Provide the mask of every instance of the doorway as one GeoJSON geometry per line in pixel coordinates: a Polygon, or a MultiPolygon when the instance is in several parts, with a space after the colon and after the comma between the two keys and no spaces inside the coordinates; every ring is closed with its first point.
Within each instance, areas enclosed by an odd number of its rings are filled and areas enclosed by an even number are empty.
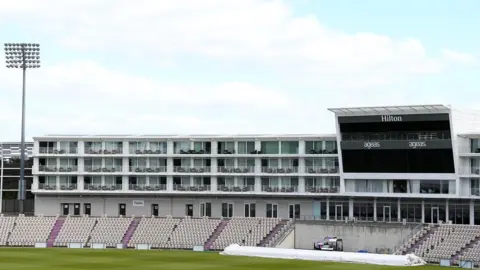
{"type": "Polygon", "coordinates": [[[335,205],[335,220],[338,221],[342,221],[344,217],[343,216],[343,205],[335,205]]]}
{"type": "Polygon", "coordinates": [[[63,203],[62,205],[61,203],[62,211],[62,215],[66,216],[69,215],[69,204],[67,203],[63,203]]]}
{"type": "Polygon", "coordinates": [[[119,216],[125,216],[126,214],[126,204],[122,203],[123,204],[119,204],[119,216]]]}
{"type": "Polygon", "coordinates": [[[91,213],[91,204],[89,203],[85,203],[84,206],[84,213],[85,215],[89,215],[90,217],[91,213]]]}
{"type": "Polygon", "coordinates": [[[192,217],[193,215],[193,204],[186,204],[186,216],[188,216],[192,217]]]}
{"type": "Polygon", "coordinates": [[[80,203],[75,203],[74,206],[74,211],[73,215],[78,216],[80,215],[80,203]]]}
{"type": "Polygon", "coordinates": [[[391,207],[389,206],[384,206],[383,209],[383,222],[391,222],[391,207]]]}
{"type": "Polygon", "coordinates": [[[153,209],[151,210],[152,212],[151,214],[153,215],[151,216],[158,217],[159,213],[159,208],[158,204],[152,204],[151,208],[153,209]]]}
{"type": "Polygon", "coordinates": [[[432,207],[431,210],[431,222],[434,223],[439,223],[439,208],[437,207],[432,207]]]}

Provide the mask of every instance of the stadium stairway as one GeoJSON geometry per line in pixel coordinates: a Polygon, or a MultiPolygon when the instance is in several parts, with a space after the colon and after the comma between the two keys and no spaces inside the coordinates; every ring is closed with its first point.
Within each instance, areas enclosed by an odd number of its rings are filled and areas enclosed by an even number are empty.
{"type": "Polygon", "coordinates": [[[229,221],[228,219],[225,219],[221,221],[221,222],[217,227],[205,244],[204,247],[205,250],[209,250],[212,248],[213,244],[218,237],[220,235],[227,225],[229,221]]]}
{"type": "Polygon", "coordinates": [[[137,228],[139,223],[140,223],[140,219],[136,218],[134,218],[131,222],[122,240],[123,247],[126,248],[128,247],[128,244],[131,239],[137,228]]]}
{"type": "Polygon", "coordinates": [[[427,230],[427,232],[417,240],[409,247],[402,253],[404,255],[414,253],[415,250],[427,240],[430,236],[434,234],[437,229],[438,231],[439,226],[437,225],[438,226],[434,226],[427,230]]]}
{"type": "Polygon", "coordinates": [[[269,242],[279,233],[281,232],[284,227],[288,224],[288,220],[281,220],[269,234],[267,234],[267,236],[262,239],[258,245],[260,247],[266,247],[269,242]]]}
{"type": "Polygon", "coordinates": [[[49,237],[47,241],[47,247],[49,248],[54,246],[55,241],[65,222],[65,220],[63,217],[59,217],[56,221],[50,233],[49,237]]]}

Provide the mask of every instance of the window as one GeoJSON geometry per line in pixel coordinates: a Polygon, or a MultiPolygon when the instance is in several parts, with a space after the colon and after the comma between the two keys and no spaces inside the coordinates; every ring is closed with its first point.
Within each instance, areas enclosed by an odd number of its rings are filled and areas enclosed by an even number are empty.
{"type": "Polygon", "coordinates": [[[200,206],[200,217],[211,217],[211,203],[201,203],[200,206]]]}
{"type": "Polygon", "coordinates": [[[150,143],[149,147],[151,151],[155,154],[166,154],[167,152],[167,142],[150,142],[150,143]]]}
{"type": "Polygon", "coordinates": [[[277,218],[278,214],[278,205],[276,204],[266,204],[266,217],[269,218],[277,218]]]}
{"type": "Polygon", "coordinates": [[[300,219],[301,214],[300,207],[301,209],[300,204],[293,204],[289,205],[289,218],[292,219],[300,219]]]}
{"type": "Polygon", "coordinates": [[[123,147],[123,143],[121,142],[108,141],[106,142],[105,143],[105,150],[109,152],[110,153],[122,153],[123,147]]]}
{"type": "Polygon", "coordinates": [[[480,140],[478,139],[473,139],[469,140],[471,141],[471,153],[480,153],[480,140]]]}
{"type": "Polygon", "coordinates": [[[234,213],[234,210],[233,203],[222,203],[222,217],[229,218],[233,217],[234,213]]]}
{"type": "Polygon", "coordinates": [[[261,142],[261,150],[263,154],[279,154],[279,142],[277,141],[268,141],[266,142],[261,142]]]}
{"type": "Polygon", "coordinates": [[[297,141],[282,141],[281,144],[281,154],[298,154],[299,144],[299,142],[297,141]]]}
{"type": "Polygon", "coordinates": [[[241,154],[250,154],[255,151],[255,142],[253,141],[242,141],[238,142],[238,153],[241,154]]]}
{"type": "Polygon", "coordinates": [[[246,202],[244,211],[245,217],[256,217],[256,204],[254,203],[247,203],[246,202]]]}
{"type": "Polygon", "coordinates": [[[176,141],[178,142],[174,142],[174,152],[175,154],[179,154],[184,152],[188,152],[190,149],[190,141],[176,141]]]}
{"type": "Polygon", "coordinates": [[[435,180],[420,180],[420,193],[437,194],[449,194],[449,181],[435,180]]]}
{"type": "Polygon", "coordinates": [[[231,141],[233,142],[218,142],[217,147],[218,148],[217,151],[218,154],[231,154],[235,153],[235,142],[231,141]]]}
{"type": "Polygon", "coordinates": [[[146,150],[146,142],[142,141],[137,141],[135,142],[129,142],[129,152],[132,154],[141,154],[145,152],[146,150]]]}
{"type": "Polygon", "coordinates": [[[335,141],[325,141],[325,150],[328,154],[332,154],[337,153],[337,142],[335,141]]]}
{"type": "Polygon", "coordinates": [[[383,192],[383,181],[385,180],[362,180],[358,179],[360,180],[355,180],[355,192],[370,192],[379,193],[383,192]]]}
{"type": "Polygon", "coordinates": [[[308,154],[316,154],[321,152],[322,150],[322,141],[306,141],[305,144],[305,153],[308,154]]]}

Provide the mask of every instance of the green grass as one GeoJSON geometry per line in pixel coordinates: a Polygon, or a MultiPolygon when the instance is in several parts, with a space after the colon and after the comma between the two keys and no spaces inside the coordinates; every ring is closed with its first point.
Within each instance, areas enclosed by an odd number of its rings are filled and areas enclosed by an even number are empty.
{"type": "MultiPolygon", "coordinates": [[[[360,265],[340,263],[333,263],[291,260],[254,258],[230,256],[222,256],[217,253],[184,251],[149,251],[127,250],[103,250],[81,249],[43,249],[11,248],[0,248],[0,269],[11,270],[94,270],[98,269],[109,270],[145,270],[149,269],[164,270],[246,270],[261,270],[265,269],[280,270],[311,270],[320,268],[338,270],[376,270],[396,268],[396,267],[369,265],[360,265]]],[[[417,270],[435,270],[441,268],[437,266],[422,266],[413,268],[417,270]]]]}

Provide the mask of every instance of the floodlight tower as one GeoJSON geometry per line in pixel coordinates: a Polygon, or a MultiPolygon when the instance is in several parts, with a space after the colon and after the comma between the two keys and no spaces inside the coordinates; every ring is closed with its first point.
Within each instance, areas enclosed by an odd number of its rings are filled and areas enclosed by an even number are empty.
{"type": "Polygon", "coordinates": [[[16,68],[22,69],[23,73],[22,80],[22,103],[21,126],[20,169],[19,190],[18,194],[19,208],[19,213],[24,213],[24,202],[26,193],[25,170],[25,116],[26,82],[26,70],[32,68],[40,68],[40,45],[35,43],[5,43],[6,68],[16,68]]]}

